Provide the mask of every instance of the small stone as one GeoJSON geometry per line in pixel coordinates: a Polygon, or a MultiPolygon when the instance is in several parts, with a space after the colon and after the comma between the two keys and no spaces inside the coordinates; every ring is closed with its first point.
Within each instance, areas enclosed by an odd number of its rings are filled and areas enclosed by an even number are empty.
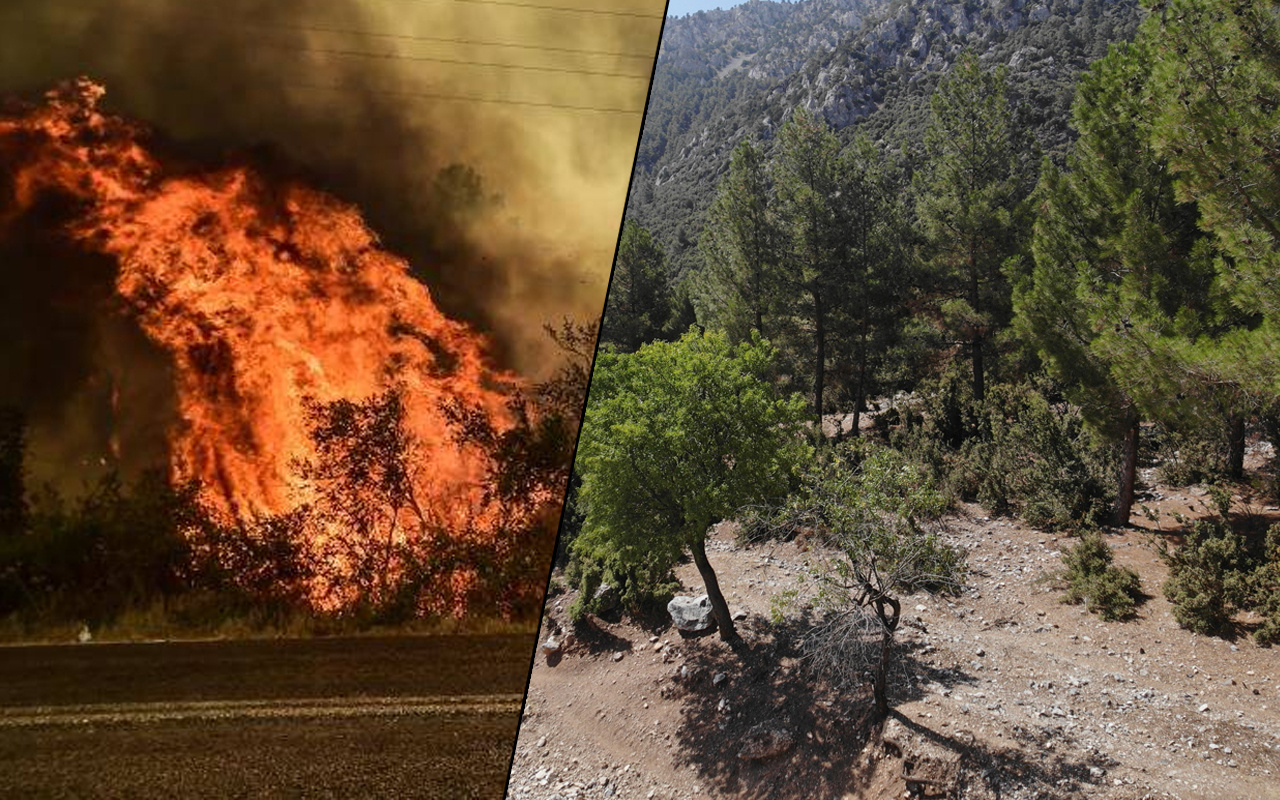
{"type": "Polygon", "coordinates": [[[613,655],[613,662],[620,662],[624,656],[623,652],[619,651],[613,655]]]}
{"type": "Polygon", "coordinates": [[[727,680],[727,675],[723,672],[719,672],[714,675],[713,680],[713,685],[718,686],[727,680]]]}
{"type": "Polygon", "coordinates": [[[1206,713],[1209,709],[1209,704],[1205,703],[1198,707],[1197,711],[1200,713],[1206,713]]]}
{"type": "Polygon", "coordinates": [[[985,650],[980,647],[975,650],[975,655],[979,657],[985,657],[985,650]]]}

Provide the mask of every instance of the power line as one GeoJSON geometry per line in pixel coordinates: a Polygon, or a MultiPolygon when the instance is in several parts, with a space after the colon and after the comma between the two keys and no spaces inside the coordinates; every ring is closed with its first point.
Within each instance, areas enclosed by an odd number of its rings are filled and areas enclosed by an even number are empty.
{"type": "Polygon", "coordinates": [[[639,116],[642,112],[636,109],[598,106],[566,104],[503,98],[489,98],[471,95],[456,95],[419,91],[380,89],[364,87],[311,84],[290,82],[288,86],[301,89],[339,92],[354,91],[364,93],[438,100],[559,109],[566,110],[639,116]]]}
{"type": "MultiPolygon", "coordinates": [[[[496,47],[546,52],[651,60],[655,57],[651,53],[637,53],[622,51],[529,44],[520,42],[508,42],[460,37],[448,37],[408,34],[290,23],[274,23],[268,24],[250,21],[238,21],[181,13],[192,19],[208,20],[216,25],[227,27],[232,26],[265,30],[275,29],[309,33],[350,36],[399,41],[496,47]]],[[[472,0],[454,0],[458,2],[468,2],[472,0]]],[[[28,18],[23,20],[29,23],[34,21],[28,18]]],[[[54,22],[46,18],[43,22],[54,22]]]]}
{"type": "MultiPolygon", "coordinates": [[[[280,44],[279,48],[295,52],[313,54],[357,57],[395,61],[426,62],[527,71],[573,74],[591,76],[626,78],[638,80],[650,80],[650,74],[638,75],[634,73],[586,70],[572,68],[476,61],[423,56],[416,56],[392,53],[381,53],[365,51],[307,47],[301,48],[280,44]]],[[[263,42],[269,46],[277,46],[277,43],[263,42]]]]}
{"type": "Polygon", "coordinates": [[[664,15],[633,11],[609,9],[597,9],[539,4],[522,0],[416,0],[420,2],[449,2],[522,8],[581,14],[589,14],[646,19],[663,19],[664,15]]]}

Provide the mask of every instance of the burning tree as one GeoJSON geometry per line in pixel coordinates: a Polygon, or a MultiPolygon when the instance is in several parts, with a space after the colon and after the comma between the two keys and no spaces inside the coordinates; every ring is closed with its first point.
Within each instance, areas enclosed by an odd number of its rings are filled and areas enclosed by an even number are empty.
{"type": "Polygon", "coordinates": [[[877,716],[888,716],[887,677],[901,614],[900,597],[921,591],[933,593],[957,590],[964,575],[964,555],[942,541],[940,517],[947,504],[920,469],[907,462],[900,454],[886,448],[870,449],[857,441],[841,448],[807,473],[803,488],[777,513],[772,523],[780,529],[813,531],[816,538],[831,546],[835,552],[815,572],[819,587],[817,606],[825,617],[805,638],[805,648],[814,668],[841,688],[861,684],[870,671],[877,716]]]}
{"type": "Polygon", "coordinates": [[[508,411],[513,423],[503,431],[495,427],[490,418],[477,409],[453,402],[445,410],[455,425],[458,446],[476,445],[490,455],[485,501],[498,513],[499,551],[493,561],[499,572],[491,577],[504,588],[498,602],[506,614],[539,608],[573,463],[574,448],[586,398],[599,323],[578,324],[566,319],[558,329],[549,325],[544,328],[560,350],[564,360],[553,377],[533,387],[531,393],[517,393],[509,400],[508,411]]]}

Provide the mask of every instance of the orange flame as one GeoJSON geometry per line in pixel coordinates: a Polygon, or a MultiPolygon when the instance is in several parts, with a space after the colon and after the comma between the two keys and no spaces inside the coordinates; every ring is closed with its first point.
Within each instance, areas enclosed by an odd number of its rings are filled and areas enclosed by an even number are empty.
{"type": "Polygon", "coordinates": [[[7,169],[13,196],[0,199],[0,230],[49,193],[74,199],[78,209],[67,233],[84,248],[110,256],[118,267],[114,288],[141,328],[172,362],[179,422],[168,434],[172,478],[198,481],[208,503],[233,518],[284,512],[312,499],[296,465],[315,456],[304,422],[304,400],[365,399],[395,382],[405,386],[406,426],[428,455],[419,480],[424,494],[458,506],[463,515],[480,508],[486,454],[456,445],[440,404],[451,399],[482,410],[500,426],[516,379],[486,365],[483,339],[469,327],[444,317],[403,260],[382,250],[355,209],[319,191],[293,183],[274,182],[246,167],[179,171],[148,150],[143,128],[98,110],[105,89],[83,78],[49,93],[45,104],[0,119],[0,163],[7,169]]]}

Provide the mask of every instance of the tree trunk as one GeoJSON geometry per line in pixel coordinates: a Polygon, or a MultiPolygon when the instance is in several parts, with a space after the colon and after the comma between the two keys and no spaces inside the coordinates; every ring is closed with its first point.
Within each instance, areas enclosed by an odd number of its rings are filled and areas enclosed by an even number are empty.
{"type": "MultiPolygon", "coordinates": [[[[975,401],[982,402],[985,396],[984,362],[983,345],[984,334],[980,329],[976,329],[971,340],[971,356],[973,376],[973,393],[975,401]]],[[[981,314],[981,290],[978,273],[978,268],[974,251],[974,245],[970,241],[968,265],[970,277],[970,306],[976,316],[981,314]]]]}
{"type": "Polygon", "coordinates": [[[893,636],[887,629],[883,634],[879,660],[875,672],[873,688],[875,711],[875,719],[881,722],[889,716],[889,706],[887,696],[887,670],[890,652],[893,640],[893,636]]]}
{"type": "Polygon", "coordinates": [[[1135,412],[1130,411],[1130,424],[1124,439],[1123,452],[1114,522],[1117,527],[1128,526],[1134,498],[1139,441],[1140,419],[1135,412]]]}
{"type": "Polygon", "coordinates": [[[881,650],[874,677],[873,689],[876,719],[881,722],[888,717],[889,709],[887,694],[887,670],[892,650],[894,637],[900,614],[900,606],[899,601],[885,597],[875,601],[875,609],[883,627],[881,650]],[[892,615],[886,614],[886,605],[892,610],[892,615]]]}
{"type": "Polygon", "coordinates": [[[860,336],[857,362],[856,385],[854,403],[852,434],[855,438],[860,437],[861,416],[865,400],[866,390],[867,335],[865,321],[860,336]]]}
{"type": "Polygon", "coordinates": [[[1243,478],[1245,449],[1245,419],[1243,414],[1233,413],[1228,417],[1229,431],[1229,444],[1227,464],[1227,473],[1230,478],[1237,480],[1243,478]]]}
{"type": "Polygon", "coordinates": [[[984,357],[981,337],[976,337],[972,343],[973,396],[976,402],[983,402],[985,395],[984,364],[984,357]]]}
{"type": "Polygon", "coordinates": [[[815,410],[818,422],[818,430],[820,436],[823,432],[823,398],[825,371],[825,312],[820,296],[815,291],[815,319],[816,363],[814,387],[815,397],[815,410]]]}
{"type": "Polygon", "coordinates": [[[695,538],[690,547],[694,561],[704,582],[720,632],[721,639],[725,641],[735,641],[739,639],[726,601],[720,589],[715,573],[708,560],[705,548],[705,534],[695,538]]]}

